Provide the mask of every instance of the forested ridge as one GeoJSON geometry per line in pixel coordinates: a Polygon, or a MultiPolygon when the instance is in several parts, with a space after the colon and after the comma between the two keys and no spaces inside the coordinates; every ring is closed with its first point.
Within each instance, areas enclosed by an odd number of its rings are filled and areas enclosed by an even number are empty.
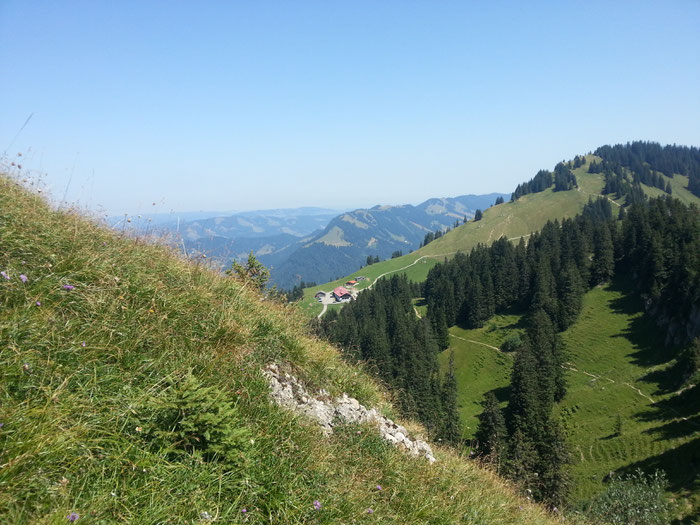
{"type": "Polygon", "coordinates": [[[602,163],[592,163],[588,170],[592,173],[604,173],[606,180],[606,193],[612,193],[625,192],[623,182],[632,187],[638,187],[640,183],[657,187],[671,194],[671,186],[660,175],[672,178],[676,174],[689,177],[688,190],[696,196],[700,197],[700,148],[674,145],[663,146],[654,142],[636,141],[624,145],[620,144],[612,146],[608,145],[600,147],[593,153],[602,159],[602,163]],[[623,168],[629,171],[632,180],[630,184],[625,180],[623,168]]]}
{"type": "MultiPolygon", "coordinates": [[[[576,322],[585,292],[618,277],[633,281],[648,316],[666,336],[667,352],[679,360],[678,388],[687,378],[697,377],[700,358],[700,215],[697,206],[687,206],[671,197],[647,199],[641,186],[662,177],[653,169],[640,171],[631,150],[658,147],[651,142],[605,148],[627,152],[616,157],[601,148],[595,152],[604,160],[588,168],[606,173],[606,190],[611,191],[616,169],[629,189],[620,193],[626,203],[614,212],[609,198],[591,199],[580,214],[571,219],[552,221],[515,245],[503,237],[489,246],[480,245],[432,268],[421,288],[399,277],[377,283],[373,290],[363,292],[356,302],[322,320],[321,332],[353,357],[369,361],[383,380],[406,396],[400,408],[423,421],[435,436],[458,444],[460,434],[452,392],[456,390],[452,365],[441,379],[435,360],[438,350],[449,347],[449,327],[479,328],[495,314],[506,310],[524,312],[525,330],[502,347],[514,355],[509,402],[503,411],[492,393],[486,399],[471,451],[492,462],[498,471],[528,488],[534,498],[557,506],[566,500],[569,482],[567,467],[569,453],[555,408],[567,393],[563,368],[567,353],[558,334],[576,322]],[[428,314],[419,320],[409,297],[424,296],[428,314]]],[[[584,166],[586,157],[578,157],[571,163],[559,163],[553,172],[541,171],[529,182],[518,186],[513,198],[550,188],[573,189],[578,184],[570,168],[584,166]]],[[[672,163],[670,169],[690,175],[692,169],[672,163]]],[[[680,148],[692,161],[693,148],[680,148]]],[[[661,168],[660,155],[653,165],[661,168]]]]}

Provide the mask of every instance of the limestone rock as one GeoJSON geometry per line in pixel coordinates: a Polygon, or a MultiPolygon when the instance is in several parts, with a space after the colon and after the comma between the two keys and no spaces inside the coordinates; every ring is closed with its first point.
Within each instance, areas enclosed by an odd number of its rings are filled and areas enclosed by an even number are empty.
{"type": "Polygon", "coordinates": [[[332,434],[334,425],[341,423],[374,423],[377,427],[382,438],[411,455],[424,457],[431,463],[435,462],[431,447],[424,441],[411,439],[407,430],[402,426],[383,416],[374,408],[368,409],[354,398],[350,397],[346,393],[333,401],[325,390],[320,390],[316,396],[306,390],[303,384],[295,377],[287,373],[281,373],[277,364],[269,364],[263,372],[268,381],[270,387],[272,400],[277,404],[316,421],[326,435],[332,434]]]}

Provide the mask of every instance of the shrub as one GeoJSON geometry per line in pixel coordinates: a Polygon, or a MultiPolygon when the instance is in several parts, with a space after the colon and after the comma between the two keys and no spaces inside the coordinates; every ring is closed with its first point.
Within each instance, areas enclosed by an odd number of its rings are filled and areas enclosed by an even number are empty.
{"type": "Polygon", "coordinates": [[[669,523],[671,509],[670,504],[663,493],[668,483],[663,472],[656,471],[652,476],[647,476],[639,469],[633,473],[623,476],[613,475],[606,490],[589,503],[586,513],[593,521],[602,523],[632,525],[661,525],[669,523]]]}
{"type": "Polygon", "coordinates": [[[519,334],[515,333],[516,334],[509,335],[500,346],[501,351],[506,352],[512,352],[518,349],[522,345],[522,341],[519,334]]]}
{"type": "Polygon", "coordinates": [[[231,466],[243,466],[250,451],[250,431],[242,422],[235,406],[215,387],[205,387],[191,373],[178,381],[171,381],[160,394],[149,399],[142,411],[145,416],[142,425],[143,436],[155,447],[167,455],[176,458],[186,455],[199,456],[206,461],[216,461],[223,462],[231,466]]]}

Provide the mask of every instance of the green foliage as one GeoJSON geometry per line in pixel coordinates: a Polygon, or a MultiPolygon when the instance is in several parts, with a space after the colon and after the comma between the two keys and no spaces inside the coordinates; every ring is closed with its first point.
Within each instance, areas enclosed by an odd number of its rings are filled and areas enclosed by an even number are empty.
{"type": "Polygon", "coordinates": [[[506,352],[512,352],[517,350],[522,344],[522,340],[519,333],[513,333],[506,337],[506,338],[503,342],[500,347],[501,351],[506,352]]]}
{"type": "Polygon", "coordinates": [[[479,425],[474,437],[477,446],[477,450],[479,454],[486,457],[490,462],[496,466],[497,471],[500,471],[501,459],[504,459],[507,443],[508,436],[504,417],[501,410],[498,402],[493,392],[488,392],[484,397],[483,410],[479,417],[479,425]]]}
{"type": "Polygon", "coordinates": [[[454,359],[454,354],[451,352],[449,361],[448,370],[443,382],[441,394],[442,415],[441,422],[437,435],[438,438],[447,443],[456,446],[461,442],[461,428],[457,406],[457,383],[455,374],[454,359]]]}
{"type": "MultiPolygon", "coordinates": [[[[415,293],[414,286],[403,276],[394,276],[388,279],[380,279],[373,288],[358,295],[356,300],[346,305],[336,314],[334,310],[323,316],[319,327],[320,335],[341,347],[346,357],[353,361],[359,359],[369,363],[380,379],[400,393],[398,399],[399,406],[404,414],[418,419],[432,431],[438,433],[443,426],[441,400],[443,395],[436,355],[448,336],[446,325],[442,323],[436,339],[432,323],[426,318],[419,319],[416,315],[411,297],[415,293]]],[[[450,428],[448,440],[454,440],[455,431],[450,428]]]]}
{"type": "Polygon", "coordinates": [[[477,209],[475,212],[474,221],[480,221],[483,217],[483,213],[481,209],[477,209]]]}
{"type": "Polygon", "coordinates": [[[672,507],[664,493],[668,485],[665,475],[658,471],[647,477],[640,469],[625,476],[613,474],[606,490],[590,502],[586,507],[585,514],[594,521],[614,525],[667,525],[670,521],[672,507]]]}
{"type": "Polygon", "coordinates": [[[257,259],[251,250],[246,264],[242,265],[236,261],[233,262],[231,269],[227,270],[226,274],[230,276],[234,276],[246,283],[250,283],[254,288],[260,291],[264,290],[270,276],[269,270],[261,263],[257,259]]]}
{"type": "Polygon", "coordinates": [[[171,380],[159,394],[150,398],[140,412],[144,438],[156,449],[169,456],[194,455],[208,461],[220,461],[232,467],[242,467],[250,454],[250,445],[251,433],[242,420],[236,408],[220,390],[213,386],[206,387],[190,373],[183,378],[175,381],[171,380]]]}

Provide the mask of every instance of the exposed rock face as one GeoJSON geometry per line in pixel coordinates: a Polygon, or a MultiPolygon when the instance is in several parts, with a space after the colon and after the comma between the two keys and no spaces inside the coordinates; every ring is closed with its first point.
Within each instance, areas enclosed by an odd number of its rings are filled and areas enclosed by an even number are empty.
{"type": "Polygon", "coordinates": [[[345,423],[374,423],[378,427],[381,437],[413,456],[423,456],[432,464],[435,460],[431,448],[425,441],[410,438],[406,429],[378,413],[376,409],[368,409],[355,399],[344,394],[340,397],[333,400],[325,390],[319,391],[317,397],[312,396],[295,377],[280,371],[277,365],[271,364],[263,372],[269,383],[271,390],[271,396],[275,403],[314,420],[320,425],[323,432],[328,435],[332,434],[334,425],[345,423]]]}

